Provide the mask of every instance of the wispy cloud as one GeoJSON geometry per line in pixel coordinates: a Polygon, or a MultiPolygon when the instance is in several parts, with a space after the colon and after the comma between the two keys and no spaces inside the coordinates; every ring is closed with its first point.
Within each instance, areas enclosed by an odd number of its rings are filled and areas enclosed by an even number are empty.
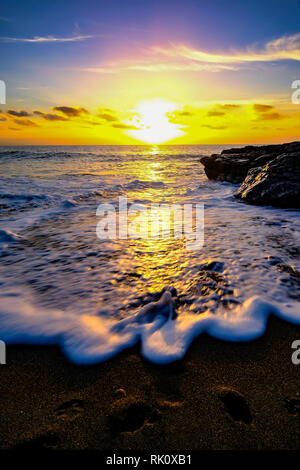
{"type": "Polygon", "coordinates": [[[265,63],[289,60],[300,61],[300,33],[288,36],[285,36],[272,40],[261,46],[255,45],[250,46],[244,49],[231,49],[227,51],[217,52],[210,52],[182,44],[176,44],[170,43],[168,47],[155,46],[145,50],[143,56],[124,61],[123,60],[99,64],[99,66],[94,66],[77,69],[82,72],[86,72],[104,74],[110,74],[130,71],[159,73],[170,72],[197,72],[206,71],[210,72],[233,71],[239,70],[241,66],[253,63],[265,63]]]}
{"type": "Polygon", "coordinates": [[[153,53],[168,57],[174,57],[192,60],[192,61],[209,64],[237,64],[251,62],[267,62],[285,60],[300,60],[300,33],[288,36],[284,36],[268,42],[263,47],[253,46],[247,48],[243,50],[235,50],[233,49],[228,52],[215,53],[193,48],[185,45],[173,45],[169,48],[155,47],[151,49],[153,53]]]}
{"type": "Polygon", "coordinates": [[[107,65],[108,66],[105,65],[101,67],[86,67],[75,69],[81,72],[87,72],[103,74],[112,74],[121,71],[121,69],[119,68],[107,65]]]}
{"type": "Polygon", "coordinates": [[[0,41],[2,42],[13,43],[56,43],[75,42],[82,41],[94,38],[99,37],[99,35],[74,35],[76,36],[66,37],[62,37],[48,36],[42,37],[40,36],[36,36],[32,38],[6,37],[0,37],[0,41]]]}
{"type": "Polygon", "coordinates": [[[80,68],[79,71],[84,72],[88,72],[102,74],[113,74],[118,73],[124,71],[130,71],[151,72],[158,73],[171,71],[178,72],[182,72],[191,71],[195,72],[204,71],[218,72],[222,70],[237,70],[237,67],[229,65],[215,64],[217,65],[208,64],[186,63],[145,63],[142,62],[120,66],[116,65],[104,65],[100,67],[88,67],[80,68]]]}
{"type": "Polygon", "coordinates": [[[236,67],[229,65],[218,64],[214,65],[209,64],[185,63],[158,63],[156,64],[151,64],[147,65],[141,64],[131,65],[125,68],[128,70],[132,70],[153,72],[176,71],[194,71],[196,72],[201,71],[205,71],[218,72],[222,70],[236,70],[236,67]]]}

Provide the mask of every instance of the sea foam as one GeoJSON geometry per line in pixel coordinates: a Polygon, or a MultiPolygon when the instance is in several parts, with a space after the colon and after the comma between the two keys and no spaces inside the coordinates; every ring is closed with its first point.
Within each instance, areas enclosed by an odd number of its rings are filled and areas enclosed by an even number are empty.
{"type": "Polygon", "coordinates": [[[207,311],[200,315],[183,313],[175,319],[167,318],[158,311],[153,321],[148,323],[134,321],[134,317],[121,329],[115,328],[119,321],[107,317],[54,310],[43,309],[26,302],[22,296],[8,296],[2,297],[0,312],[0,338],[7,343],[58,344],[70,360],[78,364],[91,364],[107,360],[124,349],[132,346],[140,341],[142,355],[151,362],[159,364],[166,364],[183,358],[192,341],[205,332],[211,336],[226,341],[248,341],[256,339],[265,332],[268,316],[272,314],[287,321],[300,324],[299,304],[295,302],[281,304],[265,300],[259,297],[252,297],[234,311],[213,314],[207,311]]]}

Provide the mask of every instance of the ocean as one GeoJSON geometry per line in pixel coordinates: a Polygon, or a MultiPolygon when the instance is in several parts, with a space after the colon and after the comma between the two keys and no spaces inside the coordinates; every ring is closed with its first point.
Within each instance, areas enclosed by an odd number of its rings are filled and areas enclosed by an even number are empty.
{"type": "Polygon", "coordinates": [[[237,186],[208,180],[199,161],[200,156],[215,153],[232,146],[191,145],[186,146],[80,146],[0,147],[0,286],[0,340],[11,343],[59,344],[70,360],[82,365],[105,360],[127,347],[140,343],[142,354],[152,362],[167,363],[182,358],[191,342],[203,332],[227,341],[247,341],[264,334],[268,316],[272,314],[300,325],[299,287],[300,251],[299,243],[300,213],[295,210],[250,206],[235,199],[233,194],[237,186]],[[99,204],[109,204],[117,209],[120,195],[130,204],[204,205],[204,243],[200,249],[188,249],[184,239],[142,237],[122,239],[100,239],[95,232],[99,221],[96,211],[99,204]],[[159,312],[160,304],[153,304],[157,312],[149,322],[134,321],[134,315],[153,302],[157,302],[165,289],[174,289],[176,319],[159,312]],[[133,319],[120,328],[116,326],[125,319],[133,319]]]}

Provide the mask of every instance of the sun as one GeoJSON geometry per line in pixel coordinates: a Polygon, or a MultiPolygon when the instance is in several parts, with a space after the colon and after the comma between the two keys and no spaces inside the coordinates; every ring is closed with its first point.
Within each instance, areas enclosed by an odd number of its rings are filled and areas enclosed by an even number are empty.
{"type": "Polygon", "coordinates": [[[180,125],[170,122],[168,114],[174,111],[178,106],[174,103],[160,99],[154,99],[141,102],[136,106],[136,116],[133,120],[134,124],[137,129],[127,131],[129,135],[148,144],[160,144],[181,136],[185,134],[180,125]]]}

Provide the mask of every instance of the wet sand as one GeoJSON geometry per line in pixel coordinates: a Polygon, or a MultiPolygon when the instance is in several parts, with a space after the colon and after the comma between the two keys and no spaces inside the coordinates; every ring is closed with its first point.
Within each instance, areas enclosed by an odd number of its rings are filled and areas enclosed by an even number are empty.
{"type": "Polygon", "coordinates": [[[196,340],[183,360],[166,366],[158,366],[145,361],[140,355],[138,346],[128,350],[107,362],[93,366],[83,367],[69,363],[58,347],[42,346],[9,346],[7,350],[7,364],[0,367],[0,449],[38,449],[45,448],[71,450],[79,449],[164,451],[171,450],[207,450],[300,449],[300,367],[291,363],[291,342],[300,338],[300,327],[286,323],[276,318],[270,318],[266,334],[254,342],[246,343],[227,343],[203,335],[196,340]]]}

